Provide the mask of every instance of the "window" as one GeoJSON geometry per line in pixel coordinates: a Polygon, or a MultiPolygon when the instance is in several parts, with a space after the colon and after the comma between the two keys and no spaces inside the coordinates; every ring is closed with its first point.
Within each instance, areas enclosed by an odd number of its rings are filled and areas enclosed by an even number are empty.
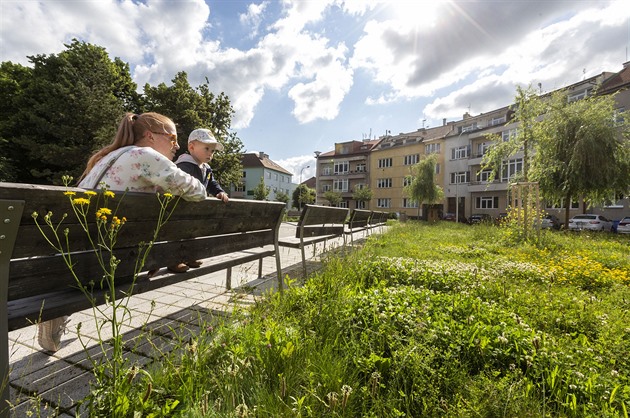
{"type": "Polygon", "coordinates": [[[414,154],[410,155],[406,155],[404,158],[404,165],[413,165],[418,163],[419,161],[419,154],[414,154]]]}
{"type": "Polygon", "coordinates": [[[391,206],[391,199],[389,198],[381,198],[377,199],[377,207],[380,208],[390,208],[391,206]]]}
{"type": "Polygon", "coordinates": [[[484,142],[482,143],[477,144],[477,156],[481,156],[485,155],[488,150],[491,144],[484,142]]]}
{"type": "Polygon", "coordinates": [[[278,181],[278,177],[279,178],[277,173],[275,173],[274,178],[275,181],[278,181]]]}
{"type": "Polygon", "coordinates": [[[451,173],[451,184],[455,184],[468,183],[470,182],[470,172],[466,171],[467,172],[459,172],[451,173]]]}
{"type": "Polygon", "coordinates": [[[518,129],[514,128],[512,129],[506,130],[501,132],[503,142],[505,142],[518,135],[518,129]]]}
{"type": "Polygon", "coordinates": [[[323,170],[322,175],[326,175],[326,176],[334,174],[333,173],[333,171],[331,167],[324,167],[323,170]]]}
{"type": "Polygon", "coordinates": [[[476,206],[475,204],[476,209],[498,209],[499,205],[499,197],[497,196],[490,196],[486,197],[477,197],[476,200],[476,206]]]}
{"type": "Polygon", "coordinates": [[[266,174],[267,174],[267,178],[270,179],[271,179],[271,174],[273,174],[269,171],[267,171],[266,174]]]}
{"type": "Polygon", "coordinates": [[[466,145],[458,147],[452,149],[452,159],[460,159],[467,158],[470,154],[470,147],[466,145]]]}
{"type": "Polygon", "coordinates": [[[365,188],[366,188],[366,184],[362,183],[359,183],[355,185],[355,190],[361,190],[365,188]]]}
{"type": "Polygon", "coordinates": [[[337,204],[337,207],[342,208],[348,208],[348,202],[346,201],[342,201],[337,204]]]}
{"type": "Polygon", "coordinates": [[[407,198],[404,198],[403,201],[403,207],[406,208],[418,208],[418,203],[416,200],[407,198]]]}
{"type": "Polygon", "coordinates": [[[618,193],[614,195],[612,195],[607,199],[606,199],[604,203],[604,207],[609,208],[618,208],[623,209],[623,204],[622,200],[625,198],[623,193],[618,193]]]}
{"type": "Polygon", "coordinates": [[[475,122],[471,124],[466,126],[461,126],[459,130],[460,134],[462,133],[471,131],[477,129],[477,122],[475,122]]]}
{"type": "Polygon", "coordinates": [[[333,182],[333,190],[339,192],[348,192],[348,179],[335,179],[333,182]]]}
{"type": "Polygon", "coordinates": [[[516,159],[512,159],[507,162],[503,164],[501,172],[501,181],[505,182],[508,181],[517,174],[523,171],[523,158],[518,158],[516,159]]]}
{"type": "Polygon", "coordinates": [[[336,162],[334,165],[334,173],[337,174],[347,174],[349,171],[349,162],[347,161],[339,161],[341,162],[336,162]]]}
{"type": "Polygon", "coordinates": [[[403,187],[405,187],[409,186],[412,182],[412,176],[407,176],[403,178],[403,187]]]}
{"type": "Polygon", "coordinates": [[[586,97],[590,95],[592,88],[586,88],[586,89],[579,91],[577,91],[573,93],[568,96],[568,101],[569,103],[575,101],[586,98],[586,97]]]}
{"type": "Polygon", "coordinates": [[[483,170],[479,172],[478,172],[476,176],[478,182],[488,182],[491,174],[492,170],[483,170]]]}
{"type": "Polygon", "coordinates": [[[366,172],[366,164],[364,163],[360,163],[362,164],[357,164],[356,169],[357,172],[366,172]]]}
{"type": "Polygon", "coordinates": [[[242,173],[242,178],[246,178],[247,173],[248,172],[244,171],[242,173]]]}
{"type": "Polygon", "coordinates": [[[392,186],[392,179],[390,178],[383,178],[381,179],[377,179],[377,188],[391,188],[392,186]]]}
{"type": "Polygon", "coordinates": [[[386,158],[384,159],[379,159],[378,162],[378,168],[385,168],[392,167],[392,158],[386,158]]]}
{"type": "Polygon", "coordinates": [[[439,174],[440,172],[440,165],[441,164],[437,163],[435,165],[435,174],[439,174]]]}
{"type": "Polygon", "coordinates": [[[505,123],[506,121],[506,117],[504,116],[500,117],[493,117],[490,123],[491,126],[494,126],[505,123]]]}
{"type": "Polygon", "coordinates": [[[235,186],[235,191],[238,192],[244,192],[245,190],[245,184],[241,183],[240,183],[235,186]]]}
{"type": "Polygon", "coordinates": [[[432,144],[426,144],[425,147],[425,154],[441,153],[440,152],[440,143],[434,143],[432,144]]]}
{"type": "Polygon", "coordinates": [[[357,201],[356,208],[359,209],[366,209],[367,207],[367,202],[365,201],[357,201]]]}
{"type": "Polygon", "coordinates": [[[331,190],[331,185],[329,184],[325,184],[323,185],[322,186],[322,192],[326,192],[331,190]]]}

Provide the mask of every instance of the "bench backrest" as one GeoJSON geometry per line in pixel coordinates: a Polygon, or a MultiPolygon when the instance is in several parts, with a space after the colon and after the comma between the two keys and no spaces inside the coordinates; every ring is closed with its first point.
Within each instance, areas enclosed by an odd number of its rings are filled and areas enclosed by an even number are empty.
{"type": "Polygon", "coordinates": [[[304,237],[302,238],[327,235],[342,235],[345,227],[344,225],[348,216],[349,209],[325,206],[306,204],[302,211],[297,225],[296,234],[296,238],[304,237]]]}
{"type": "MultiPolygon", "coordinates": [[[[76,192],[75,198],[85,197],[84,189],[9,183],[0,183],[0,222],[4,221],[0,235],[0,304],[8,302],[45,294],[76,285],[76,280],[71,274],[62,257],[46,241],[37,227],[32,216],[33,212],[38,212],[38,222],[50,237],[50,231],[42,218],[51,211],[53,223],[57,224],[64,213],[68,214],[59,227],[58,234],[63,241],[66,228],[75,273],[83,284],[99,283],[104,272],[97,263],[93,245],[77,221],[65,191],[76,192]]],[[[279,227],[285,207],[283,203],[232,199],[226,204],[217,199],[207,199],[202,202],[188,202],[180,200],[165,225],[161,228],[143,270],[163,267],[187,260],[200,259],[277,243],[279,227]]],[[[161,208],[158,198],[152,194],[115,192],[116,196],[108,206],[114,213],[108,217],[108,224],[113,214],[127,219],[117,235],[115,255],[120,262],[116,271],[116,283],[130,282],[133,278],[140,243],[152,240],[161,208]]],[[[94,238],[97,230],[95,211],[103,205],[103,194],[98,190],[98,195],[92,197],[87,217],[88,227],[94,238]]],[[[175,204],[176,196],[171,202],[171,207],[175,204]]]]}
{"type": "Polygon", "coordinates": [[[358,209],[353,209],[351,213],[349,218],[348,225],[350,229],[363,228],[368,227],[373,212],[368,210],[358,209]]]}

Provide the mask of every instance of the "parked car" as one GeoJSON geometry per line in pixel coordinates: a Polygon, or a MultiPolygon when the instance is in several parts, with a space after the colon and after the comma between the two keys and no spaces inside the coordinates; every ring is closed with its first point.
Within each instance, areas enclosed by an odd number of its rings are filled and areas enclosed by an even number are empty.
{"type": "Polygon", "coordinates": [[[472,224],[488,223],[489,224],[493,222],[493,221],[492,217],[488,214],[483,213],[485,214],[472,214],[469,219],[469,223],[472,224]]]}
{"type": "Polygon", "coordinates": [[[495,220],[495,222],[497,225],[501,225],[504,221],[506,221],[508,217],[508,213],[499,213],[499,214],[495,220]]]}
{"type": "Polygon", "coordinates": [[[456,215],[453,213],[444,213],[442,217],[442,220],[449,221],[455,221],[456,219],[456,215]]]}
{"type": "Polygon", "coordinates": [[[560,229],[561,225],[561,223],[558,217],[552,214],[546,214],[541,220],[541,228],[546,229],[556,229],[556,230],[560,229]]]}
{"type": "Polygon", "coordinates": [[[583,214],[579,215],[576,215],[569,220],[569,230],[581,230],[604,231],[611,231],[612,229],[613,222],[605,217],[601,215],[591,214],[583,214]]]}
{"type": "Polygon", "coordinates": [[[617,226],[617,232],[620,233],[630,233],[630,217],[623,217],[619,222],[617,226]]]}

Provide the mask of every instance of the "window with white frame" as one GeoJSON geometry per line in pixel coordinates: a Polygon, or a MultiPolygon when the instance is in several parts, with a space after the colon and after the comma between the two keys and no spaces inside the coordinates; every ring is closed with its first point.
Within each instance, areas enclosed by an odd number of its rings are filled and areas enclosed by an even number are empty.
{"type": "Polygon", "coordinates": [[[433,153],[439,154],[440,152],[440,143],[433,143],[431,144],[426,144],[425,147],[425,154],[435,154],[433,153]]]}
{"type": "Polygon", "coordinates": [[[326,176],[334,174],[333,173],[333,171],[331,167],[324,167],[322,171],[322,175],[326,175],[326,176]]]}
{"type": "Polygon", "coordinates": [[[471,131],[477,129],[477,122],[475,122],[473,123],[465,126],[461,126],[459,130],[460,133],[463,133],[471,131]]]}
{"type": "Polygon", "coordinates": [[[439,174],[440,172],[440,165],[441,164],[437,163],[435,165],[435,174],[439,174]]]}
{"type": "Polygon", "coordinates": [[[476,178],[478,182],[488,182],[491,174],[492,172],[492,170],[482,170],[476,174],[476,178]]]}
{"type": "Polygon", "coordinates": [[[377,179],[377,188],[391,188],[392,186],[392,179],[390,178],[380,178],[382,179],[377,179]]]}
{"type": "Polygon", "coordinates": [[[569,95],[567,99],[569,103],[575,101],[583,99],[590,95],[592,88],[585,88],[585,89],[578,91],[575,92],[569,95]]]}
{"type": "Polygon", "coordinates": [[[392,158],[385,158],[383,159],[379,159],[378,162],[378,168],[388,168],[393,166],[392,158]]]}
{"type": "Polygon", "coordinates": [[[506,130],[501,132],[502,137],[502,141],[505,142],[518,135],[518,130],[517,128],[513,128],[513,129],[506,130]]]}
{"type": "Polygon", "coordinates": [[[357,164],[356,169],[357,172],[366,172],[366,164],[364,163],[359,163],[361,164],[357,164]]]}
{"type": "Polygon", "coordinates": [[[466,145],[458,147],[452,149],[452,159],[461,159],[469,157],[470,153],[470,147],[466,145]]]}
{"type": "Polygon", "coordinates": [[[348,208],[348,201],[342,201],[337,204],[337,207],[342,208],[348,208]]]}
{"type": "Polygon", "coordinates": [[[354,188],[356,189],[354,190],[361,190],[366,188],[367,187],[366,184],[362,183],[357,183],[354,188]]]}
{"type": "Polygon", "coordinates": [[[349,162],[347,161],[338,161],[340,162],[335,162],[334,167],[334,173],[337,174],[347,174],[349,171],[349,162]]]}
{"type": "Polygon", "coordinates": [[[333,189],[334,191],[343,192],[348,192],[348,179],[335,179],[333,182],[333,189]]]}
{"type": "Polygon", "coordinates": [[[501,177],[501,181],[505,182],[508,181],[523,170],[523,158],[518,158],[516,159],[511,159],[506,163],[502,164],[501,177]]]}
{"type": "Polygon", "coordinates": [[[413,179],[412,176],[405,176],[403,179],[403,187],[405,187],[409,186],[412,182],[413,179]]]}
{"type": "Polygon", "coordinates": [[[494,126],[505,123],[506,121],[506,117],[504,116],[500,116],[502,117],[495,117],[491,119],[490,125],[493,126],[494,126]]]}
{"type": "Polygon", "coordinates": [[[618,208],[622,209],[624,207],[622,201],[625,197],[623,193],[617,193],[613,195],[612,195],[607,199],[605,200],[604,205],[605,208],[613,208],[617,209],[618,208]]]}
{"type": "Polygon", "coordinates": [[[330,184],[323,184],[322,187],[322,192],[332,191],[330,190],[332,189],[330,184]]]}
{"type": "Polygon", "coordinates": [[[245,184],[243,183],[239,183],[235,185],[235,191],[238,192],[244,192],[245,190],[245,184]]]}
{"type": "Polygon", "coordinates": [[[274,178],[275,181],[278,181],[279,177],[278,173],[275,173],[274,178]]]}
{"type": "Polygon", "coordinates": [[[490,147],[490,143],[482,142],[484,143],[478,143],[477,146],[477,156],[481,156],[485,155],[490,147]]]}
{"type": "Polygon", "coordinates": [[[464,172],[454,172],[450,174],[451,180],[451,184],[455,184],[468,183],[470,182],[470,173],[471,172],[468,171],[464,172]]]}
{"type": "Polygon", "coordinates": [[[356,209],[366,209],[367,207],[367,202],[365,201],[357,201],[356,207],[358,208],[356,209]]]}
{"type": "Polygon", "coordinates": [[[378,198],[377,201],[377,207],[380,208],[390,208],[391,206],[391,199],[389,198],[378,198]]]}
{"type": "Polygon", "coordinates": [[[499,197],[497,196],[487,196],[485,197],[476,197],[475,204],[475,208],[478,209],[498,209],[499,207],[499,197]]]}
{"type": "Polygon", "coordinates": [[[403,198],[403,207],[406,208],[418,208],[418,204],[417,200],[412,199],[408,198],[403,198]]]}
{"type": "Polygon", "coordinates": [[[267,179],[271,179],[271,177],[272,173],[269,171],[266,172],[267,176],[267,179]]]}
{"type": "Polygon", "coordinates": [[[614,114],[614,119],[613,119],[616,125],[622,125],[625,119],[624,117],[625,113],[624,114],[625,110],[624,106],[619,108],[615,109],[614,114]]]}
{"type": "Polygon", "coordinates": [[[404,165],[413,165],[418,163],[419,161],[419,154],[411,154],[413,155],[408,155],[404,156],[404,165]]]}

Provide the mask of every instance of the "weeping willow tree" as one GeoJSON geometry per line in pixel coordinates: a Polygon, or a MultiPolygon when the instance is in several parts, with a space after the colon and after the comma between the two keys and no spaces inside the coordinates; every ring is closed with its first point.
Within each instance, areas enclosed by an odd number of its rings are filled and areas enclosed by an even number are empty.
{"type": "Polygon", "coordinates": [[[538,144],[532,165],[531,178],[539,182],[544,197],[550,201],[563,202],[566,213],[565,228],[568,221],[570,204],[574,198],[584,197],[586,205],[599,204],[618,193],[627,194],[630,188],[630,142],[628,138],[628,124],[627,116],[616,114],[614,95],[598,96],[590,96],[585,99],[569,102],[566,92],[560,91],[553,94],[551,100],[546,103],[545,118],[535,127],[538,144]]]}
{"type": "Polygon", "coordinates": [[[406,196],[418,202],[419,211],[423,203],[432,204],[437,203],[443,199],[444,195],[442,188],[436,184],[436,173],[437,155],[431,154],[422,159],[418,164],[414,165],[411,169],[411,174],[408,178],[409,180],[408,185],[403,189],[406,196]]]}

